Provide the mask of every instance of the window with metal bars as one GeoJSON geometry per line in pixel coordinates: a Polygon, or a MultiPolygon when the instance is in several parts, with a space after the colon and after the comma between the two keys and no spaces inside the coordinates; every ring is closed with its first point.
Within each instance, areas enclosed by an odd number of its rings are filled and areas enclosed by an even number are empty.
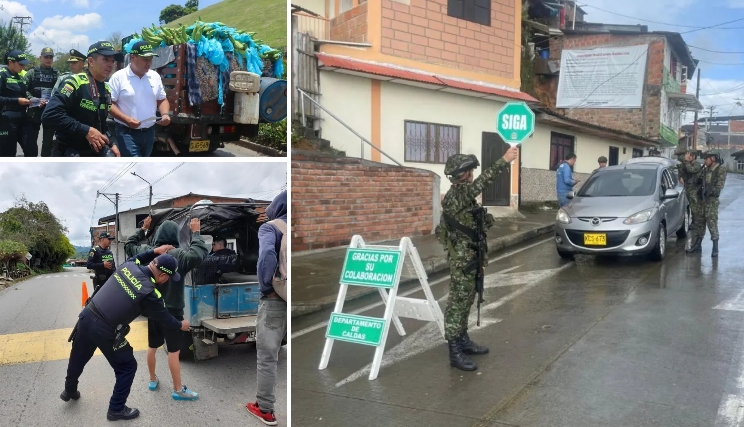
{"type": "Polygon", "coordinates": [[[460,127],[448,125],[411,121],[406,120],[404,133],[405,155],[405,162],[414,162],[438,164],[442,164],[446,163],[447,158],[460,152],[460,127]]]}
{"type": "Polygon", "coordinates": [[[447,14],[452,17],[461,19],[487,26],[491,25],[491,0],[448,0],[447,14]]]}
{"type": "Polygon", "coordinates": [[[565,156],[571,153],[574,153],[574,145],[575,139],[572,135],[567,135],[555,132],[551,132],[550,149],[550,171],[556,171],[561,164],[565,160],[565,156]]]}

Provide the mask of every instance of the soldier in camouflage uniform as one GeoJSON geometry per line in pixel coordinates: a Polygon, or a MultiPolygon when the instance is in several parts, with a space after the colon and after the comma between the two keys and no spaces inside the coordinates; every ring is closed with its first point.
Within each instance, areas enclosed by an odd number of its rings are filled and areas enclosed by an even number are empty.
{"type": "MultiPolygon", "coordinates": [[[[452,156],[447,160],[444,172],[453,184],[442,200],[442,218],[436,229],[438,241],[445,246],[451,273],[451,279],[447,306],[444,313],[445,331],[445,338],[448,342],[450,365],[462,370],[471,371],[478,368],[466,354],[486,354],[490,350],[471,341],[467,332],[469,314],[476,295],[475,282],[476,272],[466,273],[465,268],[474,261],[476,253],[473,248],[475,242],[473,236],[476,223],[471,211],[479,206],[476,199],[487,187],[493,183],[499,174],[507,170],[508,165],[518,156],[517,147],[511,147],[502,158],[498,160],[480,174],[477,179],[473,179],[473,172],[480,164],[474,155],[457,154],[452,156]],[[466,234],[461,228],[467,229],[470,233],[466,234]]],[[[484,223],[486,230],[494,225],[495,221],[492,215],[487,214],[484,223]]]]}
{"type": "Polygon", "coordinates": [[[695,224],[699,221],[702,216],[701,208],[699,200],[700,177],[700,173],[702,169],[702,165],[697,162],[697,155],[698,151],[688,150],[675,153],[677,155],[677,159],[680,163],[677,164],[678,174],[684,186],[687,199],[690,207],[691,219],[690,230],[694,230],[695,224]]]}
{"type": "Polygon", "coordinates": [[[701,251],[701,244],[705,235],[706,226],[710,230],[713,247],[711,257],[718,257],[718,242],[719,238],[718,223],[719,197],[724,187],[727,174],[727,169],[723,167],[721,158],[717,152],[710,151],[705,154],[705,166],[700,174],[700,189],[699,194],[701,218],[695,225],[695,231],[696,239],[695,244],[690,250],[690,252],[701,251]]]}

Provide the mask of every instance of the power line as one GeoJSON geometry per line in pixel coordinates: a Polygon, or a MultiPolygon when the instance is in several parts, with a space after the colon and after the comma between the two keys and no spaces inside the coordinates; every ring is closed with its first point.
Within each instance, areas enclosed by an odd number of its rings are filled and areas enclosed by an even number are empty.
{"type": "Polygon", "coordinates": [[[12,18],[12,22],[15,23],[19,24],[21,28],[21,32],[23,32],[23,29],[24,25],[30,25],[31,23],[32,17],[23,17],[15,16],[12,18]],[[24,21],[29,20],[28,24],[24,21]]]}
{"type": "Polygon", "coordinates": [[[744,51],[717,51],[699,47],[691,45],[688,44],[689,47],[704,51],[713,53],[726,54],[744,54],[744,51]]]}
{"type": "MultiPolygon", "coordinates": [[[[596,6],[584,4],[584,7],[587,7],[599,10],[610,14],[619,16],[639,21],[657,24],[675,27],[685,28],[702,29],[707,29],[707,27],[694,26],[668,23],[664,22],[649,20],[645,19],[622,14],[604,9],[596,6]]],[[[727,30],[732,29],[740,29],[744,28],[744,27],[725,27],[717,29],[725,29],[727,30]]],[[[719,25],[724,25],[723,23],[719,25]]]]}

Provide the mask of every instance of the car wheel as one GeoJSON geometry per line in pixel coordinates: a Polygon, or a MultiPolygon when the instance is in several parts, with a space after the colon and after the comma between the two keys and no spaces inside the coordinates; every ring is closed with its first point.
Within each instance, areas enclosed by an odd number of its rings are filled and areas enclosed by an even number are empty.
{"type": "Polygon", "coordinates": [[[557,249],[557,251],[560,257],[564,259],[573,260],[574,258],[574,254],[569,252],[564,251],[559,249],[557,249]]]}
{"type": "Polygon", "coordinates": [[[686,209],[683,223],[682,227],[678,230],[677,229],[676,235],[678,239],[683,239],[687,237],[689,229],[690,221],[691,214],[689,209],[690,208],[686,209]]]}
{"type": "Polygon", "coordinates": [[[658,239],[656,245],[653,250],[649,255],[649,259],[656,261],[661,261],[664,259],[666,251],[666,241],[667,237],[666,230],[663,224],[660,223],[659,226],[658,239]]]}

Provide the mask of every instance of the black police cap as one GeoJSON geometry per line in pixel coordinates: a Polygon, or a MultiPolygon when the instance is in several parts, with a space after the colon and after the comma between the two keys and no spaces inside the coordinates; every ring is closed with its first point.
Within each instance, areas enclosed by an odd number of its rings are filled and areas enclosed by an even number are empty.
{"type": "Polygon", "coordinates": [[[89,47],[88,54],[88,58],[94,54],[98,54],[106,56],[113,56],[117,62],[124,62],[124,56],[120,53],[116,52],[112,43],[107,41],[100,41],[93,44],[89,47]]]}
{"type": "Polygon", "coordinates": [[[19,63],[22,65],[27,65],[31,62],[25,56],[23,51],[19,50],[14,50],[10,52],[9,52],[7,56],[7,60],[10,61],[14,61],[19,63]]]}
{"type": "Polygon", "coordinates": [[[80,52],[72,48],[69,52],[70,57],[67,62],[73,62],[84,61],[86,60],[86,56],[80,52]]]}

